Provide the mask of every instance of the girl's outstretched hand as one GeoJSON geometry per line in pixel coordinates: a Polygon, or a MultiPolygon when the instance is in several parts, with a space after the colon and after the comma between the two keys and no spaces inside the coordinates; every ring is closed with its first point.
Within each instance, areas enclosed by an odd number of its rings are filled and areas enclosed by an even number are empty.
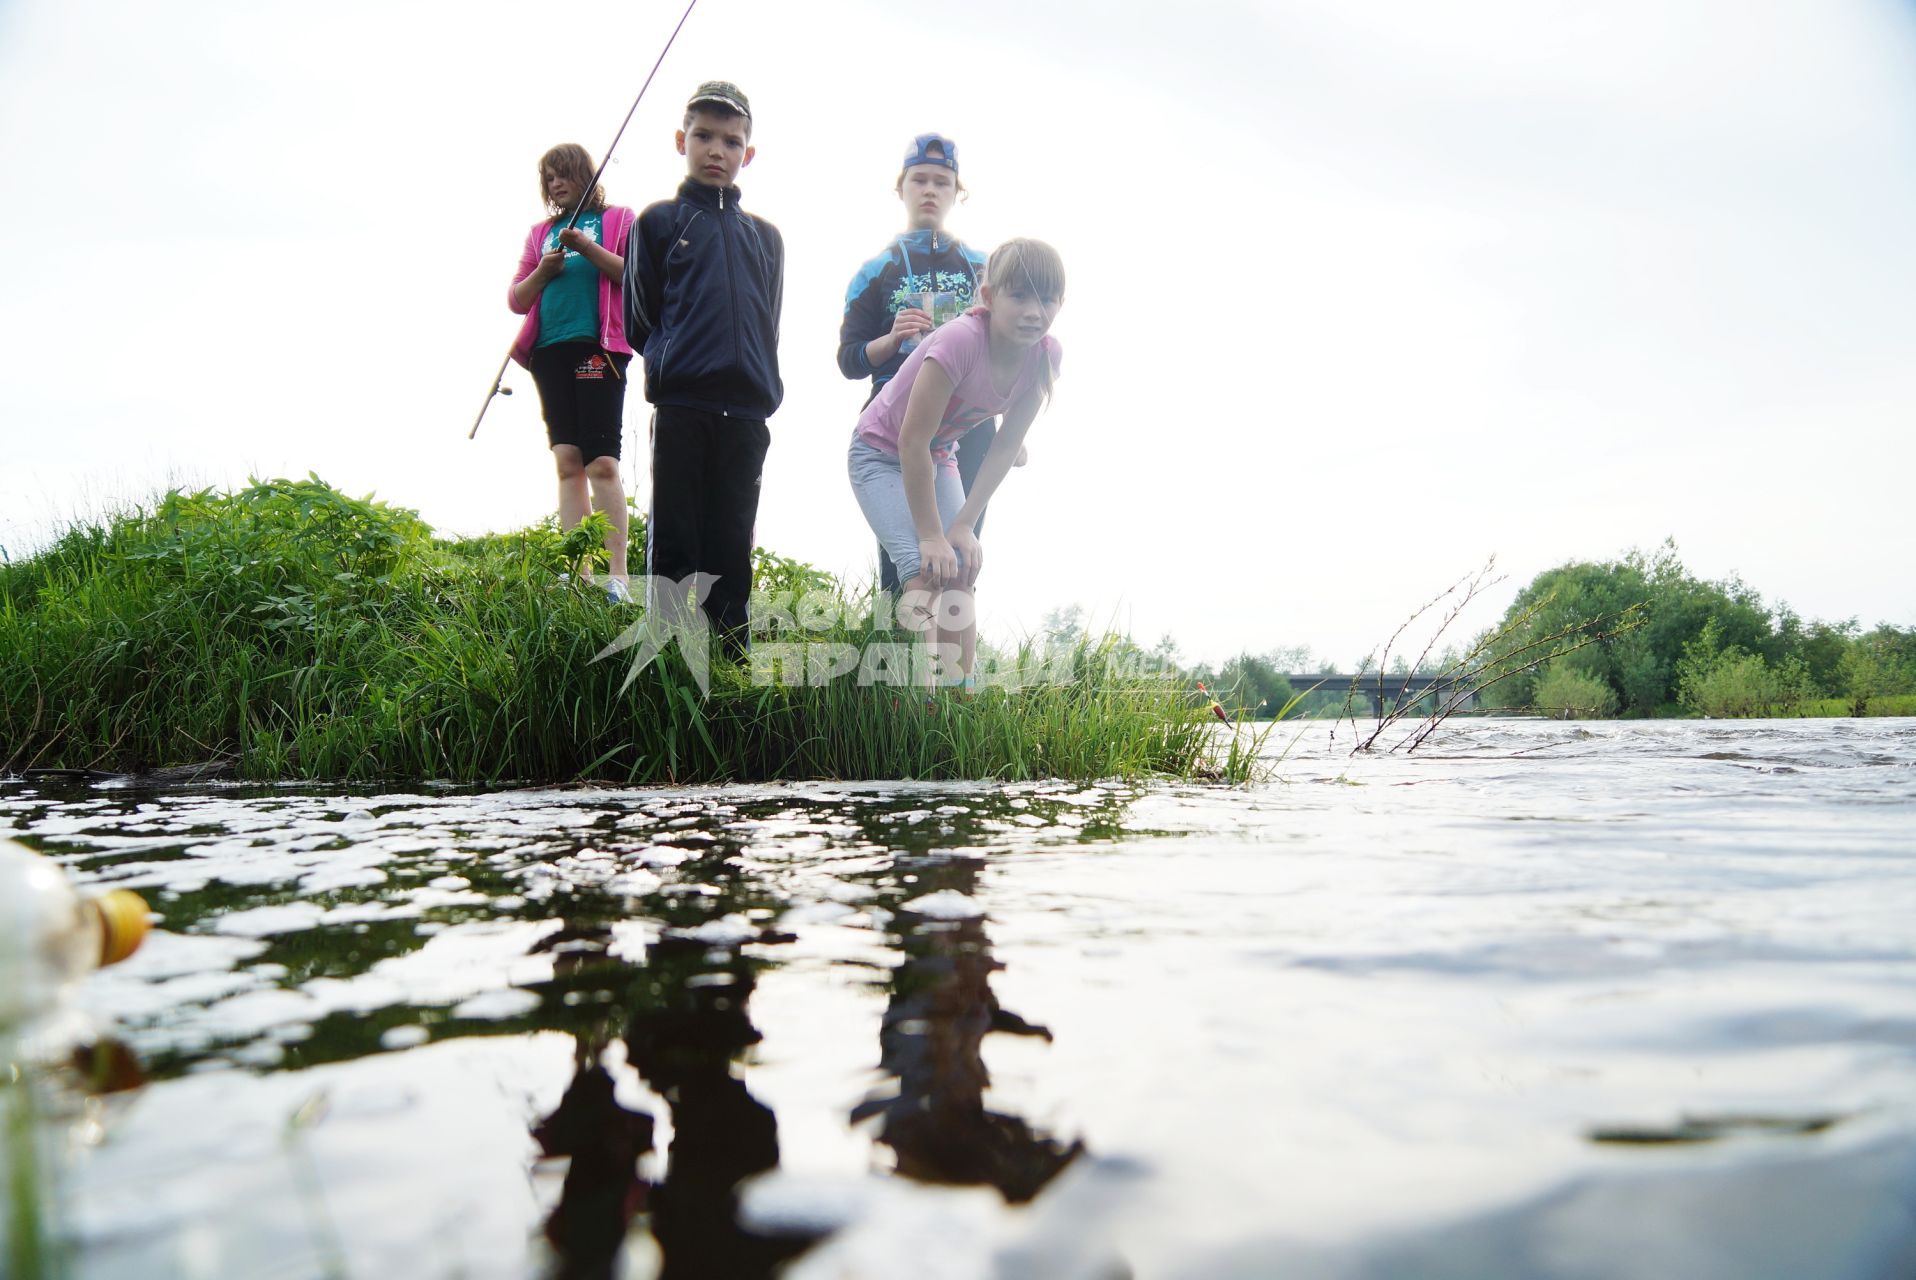
{"type": "Polygon", "coordinates": [[[933,589],[956,585],[961,581],[962,575],[958,559],[951,542],[943,537],[920,539],[920,571],[933,589]]]}
{"type": "Polygon", "coordinates": [[[962,560],[962,570],[956,582],[948,585],[961,584],[968,588],[974,586],[982,564],[982,546],[974,531],[961,526],[955,526],[947,531],[947,538],[953,550],[962,560]]]}

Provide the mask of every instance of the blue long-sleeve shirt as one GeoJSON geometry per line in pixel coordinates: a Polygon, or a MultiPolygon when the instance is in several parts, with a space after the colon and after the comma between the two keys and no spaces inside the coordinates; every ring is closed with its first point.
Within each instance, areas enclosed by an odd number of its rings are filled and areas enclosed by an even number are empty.
{"type": "Polygon", "coordinates": [[[839,368],[847,379],[871,378],[872,395],[900,369],[908,352],[897,353],[881,366],[873,367],[864,350],[869,342],[890,332],[897,312],[907,305],[906,294],[926,292],[954,292],[961,309],[973,304],[976,285],[982,278],[986,256],[947,234],[920,229],[901,234],[859,269],[848,287],[838,353],[839,368]]]}

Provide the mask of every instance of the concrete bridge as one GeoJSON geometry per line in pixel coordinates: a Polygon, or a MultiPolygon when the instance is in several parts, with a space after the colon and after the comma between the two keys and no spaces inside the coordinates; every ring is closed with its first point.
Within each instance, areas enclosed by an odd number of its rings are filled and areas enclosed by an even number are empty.
{"type": "Polygon", "coordinates": [[[1355,691],[1355,698],[1368,702],[1372,716],[1381,719],[1387,708],[1405,706],[1432,696],[1441,708],[1458,697],[1457,709],[1476,709],[1479,701],[1474,693],[1466,693],[1467,680],[1424,674],[1380,674],[1299,673],[1284,675],[1295,694],[1309,691],[1348,695],[1355,691]]]}

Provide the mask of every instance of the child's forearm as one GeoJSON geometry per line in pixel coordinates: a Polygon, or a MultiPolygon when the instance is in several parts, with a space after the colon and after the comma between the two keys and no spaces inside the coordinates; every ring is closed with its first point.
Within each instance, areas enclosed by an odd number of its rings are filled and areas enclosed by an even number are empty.
{"type": "Polygon", "coordinates": [[[909,393],[897,443],[904,486],[920,540],[944,538],[944,529],[935,495],[935,465],[930,454],[932,445],[955,388],[949,375],[936,361],[926,361],[920,368],[909,393]]]}
{"type": "Polygon", "coordinates": [[[936,465],[931,456],[928,444],[910,449],[900,438],[900,469],[909,506],[917,535],[920,540],[944,538],[944,530],[936,498],[935,481],[936,465]]]}
{"type": "Polygon", "coordinates": [[[1007,432],[1000,432],[994,440],[973,480],[972,486],[954,524],[973,530],[991,498],[1009,472],[1019,446],[1017,441],[1006,442],[1007,432]]]}
{"type": "Polygon", "coordinates": [[[1036,407],[1034,403],[1017,405],[1006,415],[1003,428],[996,433],[957,517],[954,525],[973,530],[994,493],[1011,469],[1035,416],[1036,407]]]}
{"type": "Polygon", "coordinates": [[[595,243],[588,243],[580,250],[592,265],[604,275],[616,281],[622,281],[624,273],[624,258],[595,243]]]}
{"type": "Polygon", "coordinates": [[[549,278],[537,270],[514,283],[511,290],[512,309],[520,314],[526,313],[541,294],[549,278]]]}

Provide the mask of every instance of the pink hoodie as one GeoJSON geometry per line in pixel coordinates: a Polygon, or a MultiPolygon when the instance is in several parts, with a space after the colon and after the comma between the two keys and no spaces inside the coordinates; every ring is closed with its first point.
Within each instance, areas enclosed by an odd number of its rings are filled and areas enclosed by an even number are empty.
{"type": "MultiPolygon", "coordinates": [[[[623,309],[619,282],[600,274],[599,291],[600,342],[608,353],[632,354],[632,349],[625,339],[623,309]]],[[[630,208],[608,205],[602,212],[602,233],[604,248],[622,257],[635,216],[630,208]]],[[[539,299],[535,297],[529,309],[522,309],[514,302],[510,286],[507,305],[516,313],[524,313],[526,318],[511,350],[512,359],[525,366],[539,334],[539,299]]],[[[512,285],[516,286],[537,268],[544,238],[556,219],[549,219],[533,226],[528,235],[512,285]]]]}

